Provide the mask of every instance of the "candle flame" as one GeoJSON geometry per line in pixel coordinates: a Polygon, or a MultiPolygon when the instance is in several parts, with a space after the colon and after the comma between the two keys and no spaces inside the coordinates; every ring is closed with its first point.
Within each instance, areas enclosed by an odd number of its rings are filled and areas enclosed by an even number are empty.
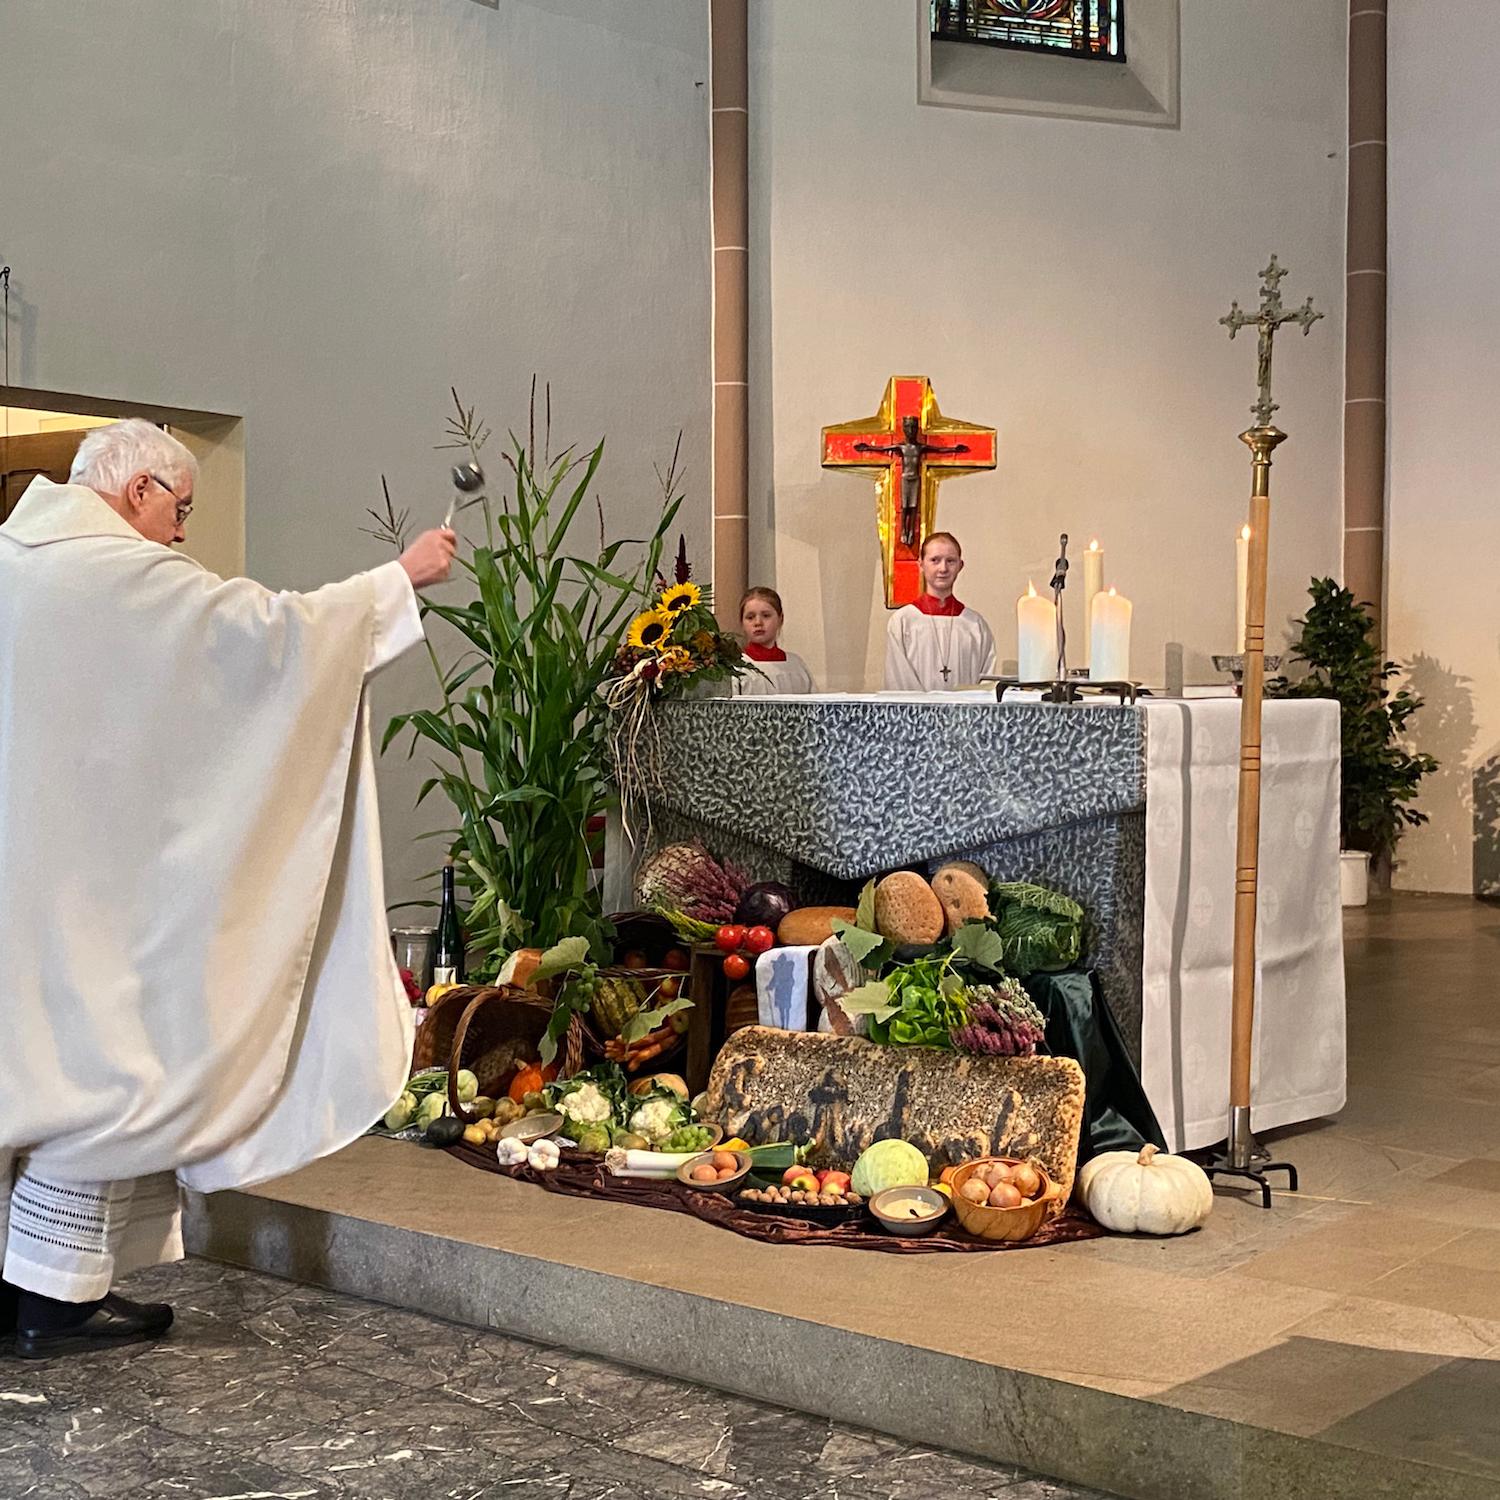
{"type": "Polygon", "coordinates": [[[1240,535],[1242,540],[1248,541],[1252,535],[1250,526],[1247,524],[1242,527],[1240,535]]]}
{"type": "Polygon", "coordinates": [[[1108,591],[1109,596],[1114,597],[1116,596],[1116,588],[1113,586],[1111,586],[1108,591]]]}
{"type": "Polygon", "coordinates": [[[1089,550],[1092,552],[1099,552],[1099,544],[1097,539],[1091,540],[1089,550]]]}
{"type": "Polygon", "coordinates": [[[1028,597],[1037,597],[1033,581],[1028,581],[1028,597]]]}

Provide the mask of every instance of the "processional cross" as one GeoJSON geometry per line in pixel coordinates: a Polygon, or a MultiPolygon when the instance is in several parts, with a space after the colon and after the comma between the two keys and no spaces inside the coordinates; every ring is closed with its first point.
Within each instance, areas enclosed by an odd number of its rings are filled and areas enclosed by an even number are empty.
{"type": "Polygon", "coordinates": [[[895,608],[914,601],[921,591],[920,546],[935,528],[937,488],[941,479],[996,467],[996,430],[943,417],[927,377],[897,376],[889,380],[879,412],[869,418],[822,428],[822,466],[864,473],[877,479],[877,527],[882,550],[887,608],[895,608]]]}
{"type": "Polygon", "coordinates": [[[1252,408],[1256,425],[1239,435],[1252,452],[1252,486],[1249,510],[1250,538],[1242,680],[1235,873],[1229,1109],[1225,1143],[1205,1167],[1210,1176],[1225,1175],[1249,1180],[1261,1190],[1263,1206],[1270,1208],[1271,1194],[1266,1173],[1285,1170],[1293,1192],[1298,1186],[1296,1168],[1287,1162],[1270,1162],[1251,1132],[1251,1118],[1262,762],[1262,711],[1272,452],[1287,436],[1270,421],[1277,407],[1271,396],[1272,349],[1276,330],[1288,323],[1300,323],[1305,335],[1322,314],[1313,309],[1311,298],[1293,312],[1284,309],[1279,286],[1285,274],[1273,254],[1263,276],[1259,313],[1245,313],[1235,301],[1229,314],[1219,320],[1233,338],[1242,327],[1258,328],[1258,397],[1252,408]]]}

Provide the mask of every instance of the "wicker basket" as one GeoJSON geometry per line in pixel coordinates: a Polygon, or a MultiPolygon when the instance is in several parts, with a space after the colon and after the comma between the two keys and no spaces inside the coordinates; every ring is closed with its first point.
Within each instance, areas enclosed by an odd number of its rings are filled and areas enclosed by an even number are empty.
{"type": "MultiPolygon", "coordinates": [[[[418,1029],[413,1060],[414,1069],[442,1067],[449,1072],[449,1102],[455,1116],[469,1124],[475,1119],[457,1097],[457,1073],[465,1067],[477,1076],[481,1095],[503,1098],[521,1058],[535,1058],[552,1014],[552,1003],[532,992],[505,986],[458,986],[441,996],[418,1029]]],[[[571,1076],[583,1066],[584,1029],[575,1015],[556,1057],[560,1076],[571,1076]]]]}
{"type": "MultiPolygon", "coordinates": [[[[660,968],[629,968],[618,965],[599,968],[599,978],[638,983],[647,994],[642,1009],[651,1010],[658,1002],[658,989],[663,982],[670,980],[679,984],[678,996],[690,999],[689,975],[683,971],[660,968]]],[[[628,1073],[645,1067],[657,1072],[664,1063],[676,1057],[685,1048],[686,1036],[677,1034],[667,1025],[649,1036],[660,1037],[665,1032],[671,1032],[667,1045],[658,1053],[644,1063],[621,1062],[628,1073]]],[[[595,1017],[591,1015],[583,1030],[585,1046],[591,1055],[601,1058],[609,1057],[608,1038],[604,1036],[595,1017]]],[[[650,1038],[641,1038],[639,1043],[643,1044],[650,1038]]]]}

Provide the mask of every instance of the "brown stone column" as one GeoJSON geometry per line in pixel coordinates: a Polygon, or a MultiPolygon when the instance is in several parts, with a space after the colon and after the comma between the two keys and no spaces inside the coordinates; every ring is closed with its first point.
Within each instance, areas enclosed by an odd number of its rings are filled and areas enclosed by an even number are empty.
{"type": "Polygon", "coordinates": [[[737,603],[748,584],[748,84],[748,0],[710,0],[711,104],[711,190],[713,265],[713,583],[719,619],[726,625],[737,625],[737,603]]]}
{"type": "Polygon", "coordinates": [[[1348,131],[1344,452],[1343,581],[1357,599],[1371,603],[1379,618],[1383,613],[1386,500],[1387,116],[1387,0],[1350,0],[1348,67],[1348,131]]]}

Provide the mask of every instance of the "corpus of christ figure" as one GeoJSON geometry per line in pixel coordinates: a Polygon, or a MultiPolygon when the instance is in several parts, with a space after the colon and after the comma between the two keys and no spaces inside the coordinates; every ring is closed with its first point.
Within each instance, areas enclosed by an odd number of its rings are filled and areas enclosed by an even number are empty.
{"type": "Polygon", "coordinates": [[[880,409],[872,417],[822,428],[822,463],[824,468],[854,470],[877,480],[877,530],[881,546],[887,609],[895,609],[915,601],[922,589],[920,558],[923,543],[936,528],[937,486],[944,478],[996,467],[996,430],[943,417],[926,377],[898,376],[889,379],[880,409]]]}

